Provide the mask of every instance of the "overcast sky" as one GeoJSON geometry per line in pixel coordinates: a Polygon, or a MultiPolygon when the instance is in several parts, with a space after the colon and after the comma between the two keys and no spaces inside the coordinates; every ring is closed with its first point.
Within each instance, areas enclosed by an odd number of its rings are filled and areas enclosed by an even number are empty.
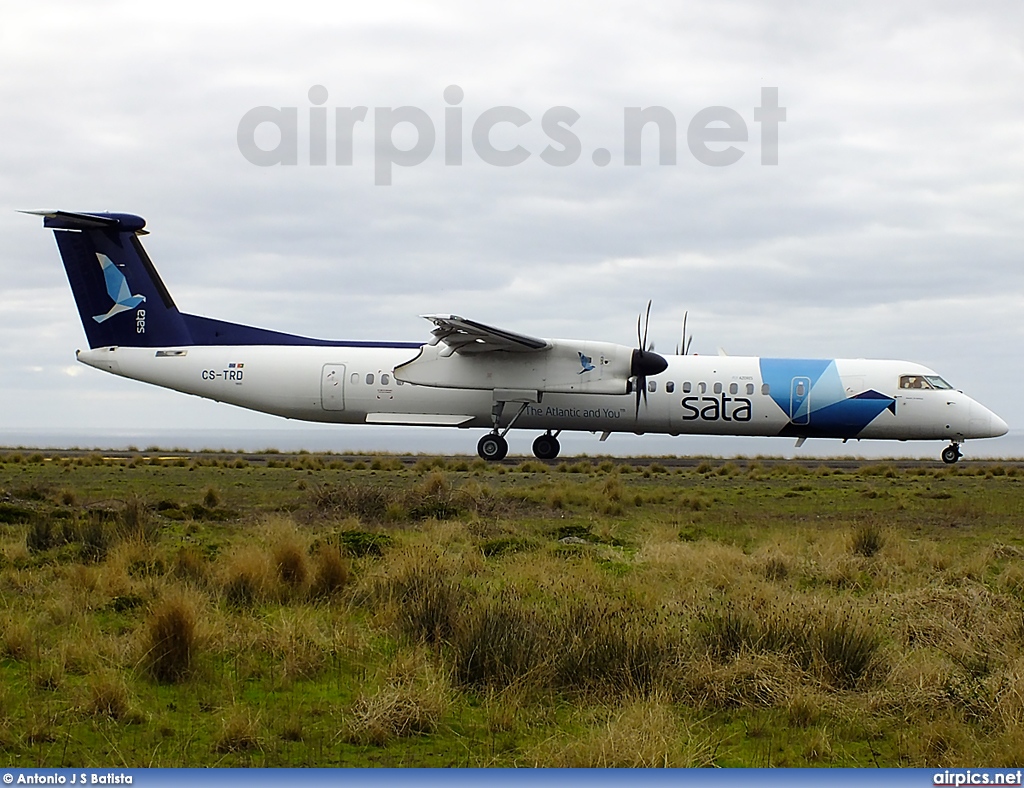
{"type": "MultiPolygon", "coordinates": [[[[429,333],[419,314],[452,312],[533,335],[634,342],[636,314],[653,298],[651,335],[660,351],[674,348],[687,309],[696,352],[752,355],[904,358],[926,364],[1003,416],[1014,431],[1024,425],[1020,350],[1024,329],[1024,5],[1004,2],[789,2],[515,3],[242,3],[38,0],[5,6],[0,21],[0,333],[0,433],[38,429],[273,429],[284,421],[150,387],[75,364],[74,350],[86,344],[51,233],[16,209],[112,210],[139,214],[148,220],[147,248],[182,310],[325,338],[417,340],[429,333]],[[375,185],[375,109],[419,107],[437,130],[432,153],[416,167],[393,166],[391,186],[375,185]],[[296,166],[255,166],[238,149],[239,122],[258,106],[296,107],[299,146],[296,166]],[[717,168],[698,161],[687,145],[687,127],[698,111],[714,106],[734,109],[748,132],[738,162],[717,168]],[[641,166],[624,165],[624,108],[662,106],[676,118],[676,164],[659,164],[656,128],[644,130],[641,166]],[[510,168],[490,165],[474,150],[470,130],[483,112],[498,106],[514,106],[531,118],[523,127],[502,123],[490,135],[496,148],[524,147],[530,158],[510,168]],[[540,122],[552,106],[575,109],[580,158],[568,167],[551,166],[540,155],[552,142],[540,122]],[[762,126],[754,117],[765,87],[775,87],[787,119],[778,125],[778,165],[761,164],[762,126]],[[463,165],[445,164],[445,88],[462,88],[463,165]],[[368,107],[366,121],[355,124],[352,166],[335,165],[334,107],[368,107]],[[310,87],[326,88],[328,165],[310,165],[310,87]],[[612,154],[607,167],[593,163],[598,147],[612,154]]],[[[335,428],[354,449],[373,442],[355,427],[335,428]]],[[[406,123],[393,133],[397,146],[412,147],[417,134],[406,123]]],[[[255,141],[272,150],[277,133],[264,123],[255,141]]]]}

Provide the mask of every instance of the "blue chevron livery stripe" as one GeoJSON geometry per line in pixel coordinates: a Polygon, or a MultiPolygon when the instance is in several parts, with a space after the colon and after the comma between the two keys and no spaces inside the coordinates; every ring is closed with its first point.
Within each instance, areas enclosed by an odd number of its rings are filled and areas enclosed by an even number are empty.
{"type": "Polygon", "coordinates": [[[855,438],[886,409],[895,415],[896,399],[871,389],[850,395],[845,389],[834,360],[820,359],[781,359],[761,358],[760,367],[763,382],[768,384],[771,398],[790,421],[778,434],[785,436],[855,438]]]}

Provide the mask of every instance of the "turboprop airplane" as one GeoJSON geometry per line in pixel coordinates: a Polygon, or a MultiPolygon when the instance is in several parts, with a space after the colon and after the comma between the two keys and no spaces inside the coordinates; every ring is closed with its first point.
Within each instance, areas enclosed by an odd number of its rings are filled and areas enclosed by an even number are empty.
{"type": "Polygon", "coordinates": [[[950,441],[940,454],[946,464],[958,461],[963,440],[1001,436],[1008,428],[1002,419],[921,364],[893,360],[799,359],[688,355],[661,356],[648,347],[638,321],[638,348],[597,341],[536,338],[451,315],[425,315],[434,327],[427,342],[325,341],[179,312],[138,238],[146,232],[143,218],[129,214],[33,211],[54,232],[89,345],[76,359],[97,369],[190,394],[288,418],[327,423],[439,426],[486,430],[477,447],[480,457],[497,462],[508,454],[507,434],[514,427],[542,432],[532,445],[537,458],[554,459],[560,451],[558,436],[564,430],[600,432],[602,441],[614,432],[792,437],[801,445],[808,438],[924,440],[950,441]]]}

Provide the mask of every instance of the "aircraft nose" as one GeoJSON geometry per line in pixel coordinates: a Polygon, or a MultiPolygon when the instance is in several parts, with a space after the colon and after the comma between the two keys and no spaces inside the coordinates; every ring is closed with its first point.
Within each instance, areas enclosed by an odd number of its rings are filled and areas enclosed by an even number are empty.
{"type": "Polygon", "coordinates": [[[970,409],[970,429],[971,437],[984,438],[1001,436],[1007,433],[1008,425],[1003,419],[987,408],[979,403],[972,401],[970,409]]]}

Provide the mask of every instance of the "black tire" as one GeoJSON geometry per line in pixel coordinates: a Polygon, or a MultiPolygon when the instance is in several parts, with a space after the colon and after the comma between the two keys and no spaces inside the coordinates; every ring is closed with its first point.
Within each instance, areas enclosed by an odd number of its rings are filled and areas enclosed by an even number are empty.
{"type": "Polygon", "coordinates": [[[504,437],[494,433],[489,433],[481,438],[478,444],[477,449],[479,456],[483,459],[491,462],[495,462],[504,459],[508,451],[508,444],[504,437]]]}
{"type": "Polygon", "coordinates": [[[533,453],[538,459],[547,460],[554,460],[558,455],[560,451],[560,445],[558,440],[553,435],[543,434],[535,439],[532,446],[533,453]]]}
{"type": "Polygon", "coordinates": [[[958,445],[952,444],[944,449],[941,454],[942,461],[947,464],[955,464],[960,458],[961,456],[958,445]]]}

